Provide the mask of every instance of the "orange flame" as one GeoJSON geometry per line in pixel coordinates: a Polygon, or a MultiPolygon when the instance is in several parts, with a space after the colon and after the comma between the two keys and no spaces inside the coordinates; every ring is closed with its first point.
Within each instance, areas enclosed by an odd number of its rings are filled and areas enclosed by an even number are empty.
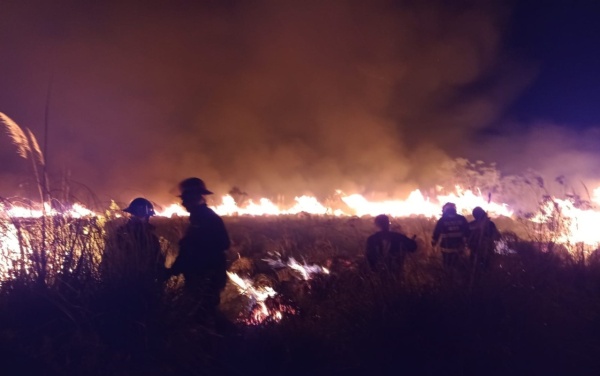
{"type": "Polygon", "coordinates": [[[255,287],[252,281],[242,278],[235,273],[227,272],[229,279],[237,286],[240,293],[241,294],[249,297],[251,302],[249,317],[241,316],[240,322],[250,325],[257,325],[270,322],[279,322],[284,318],[284,314],[295,314],[296,312],[294,308],[281,302],[279,296],[275,290],[269,286],[255,287]]]}
{"type": "MultiPolygon", "coordinates": [[[[509,217],[513,217],[513,210],[503,203],[490,202],[475,191],[467,190],[457,186],[452,194],[425,197],[420,190],[414,190],[404,199],[377,201],[371,201],[359,194],[347,194],[337,191],[341,207],[334,208],[323,204],[311,196],[295,197],[295,203],[290,207],[280,207],[267,198],[262,198],[257,201],[249,200],[247,204],[239,207],[232,196],[226,195],[221,198],[220,202],[212,207],[217,213],[224,216],[239,215],[261,216],[266,215],[294,215],[300,213],[307,213],[315,215],[342,216],[374,216],[380,214],[387,214],[394,217],[422,216],[436,218],[441,214],[441,204],[452,201],[467,215],[476,205],[485,209],[492,217],[501,215],[509,217]]],[[[565,244],[570,251],[577,244],[584,244],[590,251],[598,248],[600,244],[600,233],[595,229],[600,220],[600,211],[593,207],[581,208],[571,200],[553,198],[543,204],[540,211],[531,219],[531,223],[548,224],[558,215],[563,222],[559,229],[553,229],[553,242],[565,244]]],[[[45,213],[49,216],[63,216],[73,218],[103,218],[104,215],[93,211],[80,204],[74,204],[69,209],[59,210],[46,203],[43,211],[41,205],[23,206],[10,204],[6,202],[0,202],[0,262],[6,270],[22,251],[29,252],[26,244],[19,244],[13,223],[16,218],[41,218],[45,213]]],[[[163,210],[157,210],[157,215],[168,217],[189,215],[179,204],[171,204],[163,210]]],[[[308,265],[296,263],[293,267],[303,276],[309,277],[308,265]]],[[[592,204],[600,206],[600,186],[592,191],[592,204]]],[[[21,243],[28,239],[21,238],[21,243]]]]}

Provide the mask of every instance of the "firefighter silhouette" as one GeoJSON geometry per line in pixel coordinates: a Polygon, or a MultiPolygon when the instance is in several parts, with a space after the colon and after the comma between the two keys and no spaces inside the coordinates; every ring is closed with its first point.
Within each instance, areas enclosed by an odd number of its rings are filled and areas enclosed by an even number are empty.
{"type": "Polygon", "coordinates": [[[439,243],[444,267],[455,267],[465,250],[465,241],[468,235],[468,222],[465,217],[457,213],[456,204],[449,202],[444,205],[442,209],[442,216],[437,222],[433,231],[431,244],[434,248],[439,243]]]}
{"type": "Polygon", "coordinates": [[[390,230],[390,221],[388,215],[378,215],[374,221],[375,226],[380,230],[368,237],[367,242],[365,255],[369,266],[373,271],[379,271],[386,270],[395,273],[401,273],[402,271],[405,259],[407,253],[416,252],[417,246],[414,235],[412,239],[401,233],[390,230]]]}

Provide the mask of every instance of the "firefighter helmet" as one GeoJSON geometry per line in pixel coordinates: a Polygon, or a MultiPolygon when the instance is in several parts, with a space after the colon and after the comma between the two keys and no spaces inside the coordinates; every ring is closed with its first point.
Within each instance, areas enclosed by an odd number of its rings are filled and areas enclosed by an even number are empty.
{"type": "Polygon", "coordinates": [[[445,203],[442,208],[442,212],[445,214],[456,214],[457,212],[456,206],[454,203],[451,202],[445,203]]]}
{"type": "Polygon", "coordinates": [[[374,222],[376,226],[382,229],[388,229],[390,225],[390,221],[388,216],[383,214],[375,217],[374,222]]]}
{"type": "Polygon", "coordinates": [[[155,215],[155,212],[153,206],[150,201],[142,197],[138,197],[131,201],[128,207],[122,210],[136,216],[143,217],[147,217],[155,215]]]}
{"type": "Polygon", "coordinates": [[[472,212],[473,217],[478,220],[478,219],[482,219],[486,217],[487,215],[485,211],[480,207],[475,207],[472,212]]]}

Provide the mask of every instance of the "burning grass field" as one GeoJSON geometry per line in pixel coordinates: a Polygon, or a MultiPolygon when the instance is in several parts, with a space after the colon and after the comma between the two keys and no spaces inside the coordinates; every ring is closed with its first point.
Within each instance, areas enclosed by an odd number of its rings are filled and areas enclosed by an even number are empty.
{"type": "MultiPolygon", "coordinates": [[[[529,224],[506,218],[495,219],[505,239],[489,274],[473,274],[464,268],[450,274],[442,269],[439,253],[428,244],[435,220],[419,216],[393,220],[393,227],[418,238],[419,250],[408,257],[404,274],[374,274],[365,269],[363,254],[366,237],[373,231],[372,218],[315,216],[303,214],[290,216],[224,217],[233,244],[228,252],[230,280],[222,294],[221,308],[231,325],[201,324],[189,315],[191,303],[180,294],[178,279],[170,279],[164,292],[132,299],[126,292],[108,288],[100,282],[98,267],[103,236],[123,219],[105,220],[56,217],[46,220],[46,252],[40,252],[42,218],[12,222],[21,233],[20,242],[27,240],[32,254],[15,255],[24,262],[14,263],[0,289],[0,346],[5,374],[167,375],[378,374],[495,375],[518,374],[598,374],[600,362],[600,268],[593,252],[567,252],[567,246],[552,243],[550,229],[543,234],[529,224]],[[24,236],[33,230],[36,236],[24,236]]],[[[170,264],[187,219],[183,218],[152,218],[170,264]]]]}

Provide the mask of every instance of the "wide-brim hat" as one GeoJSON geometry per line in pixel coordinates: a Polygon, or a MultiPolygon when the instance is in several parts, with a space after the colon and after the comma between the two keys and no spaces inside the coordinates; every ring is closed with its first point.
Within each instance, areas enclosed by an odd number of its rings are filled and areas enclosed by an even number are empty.
{"type": "Polygon", "coordinates": [[[192,177],[193,178],[188,178],[184,180],[179,183],[179,189],[180,193],[179,197],[190,194],[195,194],[208,195],[214,193],[207,189],[205,184],[202,180],[198,178],[192,177]]]}

